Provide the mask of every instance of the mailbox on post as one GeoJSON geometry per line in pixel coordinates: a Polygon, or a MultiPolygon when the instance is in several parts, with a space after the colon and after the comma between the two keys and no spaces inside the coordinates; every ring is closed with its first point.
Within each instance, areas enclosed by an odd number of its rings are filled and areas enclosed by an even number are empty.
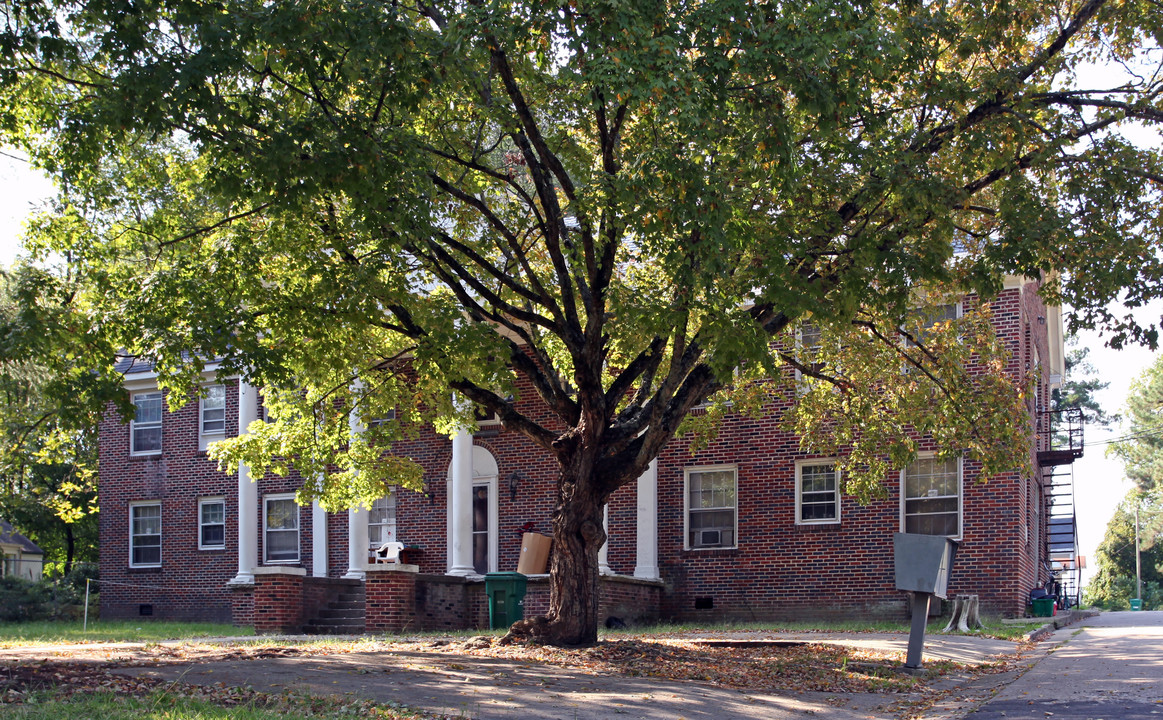
{"type": "Polygon", "coordinates": [[[949,576],[958,542],[943,536],[903,533],[895,533],[894,538],[894,560],[896,589],[912,593],[911,611],[912,619],[906,664],[907,668],[919,668],[922,661],[924,636],[931,597],[946,598],[949,576]]]}

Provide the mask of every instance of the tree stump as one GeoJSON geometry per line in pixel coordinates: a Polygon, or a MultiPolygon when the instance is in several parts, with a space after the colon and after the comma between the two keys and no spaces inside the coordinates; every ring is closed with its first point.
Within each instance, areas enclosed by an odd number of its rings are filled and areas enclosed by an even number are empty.
{"type": "Polygon", "coordinates": [[[979,599],[975,593],[968,595],[959,595],[955,598],[951,619],[943,631],[947,633],[953,631],[955,627],[959,632],[967,633],[973,630],[983,629],[983,625],[980,620],[979,599]]]}

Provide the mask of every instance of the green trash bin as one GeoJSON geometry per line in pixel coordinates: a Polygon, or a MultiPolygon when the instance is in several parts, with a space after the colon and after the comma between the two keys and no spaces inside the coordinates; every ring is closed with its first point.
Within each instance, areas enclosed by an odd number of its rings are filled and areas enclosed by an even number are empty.
{"type": "Polygon", "coordinates": [[[1130,599],[1130,609],[1133,611],[1142,611],[1142,599],[1130,599]]]}
{"type": "Polygon", "coordinates": [[[524,618],[524,600],[526,593],[527,580],[525,575],[515,572],[486,573],[485,586],[489,612],[489,629],[504,629],[524,618]]]}
{"type": "Polygon", "coordinates": [[[1054,597],[1035,598],[1031,602],[1032,610],[1031,615],[1035,617],[1052,617],[1054,614],[1054,597]]]}

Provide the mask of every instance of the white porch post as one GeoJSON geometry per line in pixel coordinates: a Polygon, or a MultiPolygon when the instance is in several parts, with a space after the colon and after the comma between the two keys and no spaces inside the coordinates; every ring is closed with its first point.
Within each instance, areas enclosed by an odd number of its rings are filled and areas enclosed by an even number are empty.
{"type": "MultiPolygon", "coordinates": [[[[257,541],[258,537],[258,493],[257,484],[251,477],[249,467],[244,463],[240,463],[238,470],[238,572],[230,584],[250,585],[254,584],[254,570],[258,565],[257,541]]],[[[245,378],[240,378],[238,396],[239,424],[238,431],[240,435],[246,433],[250,423],[258,419],[258,406],[257,389],[248,383],[245,378]]]]}
{"type": "Polygon", "coordinates": [[[637,480],[637,536],[635,577],[647,579],[659,579],[657,540],[658,529],[657,500],[657,459],[651,461],[647,470],[637,480]]]}
{"type": "MultiPolygon", "coordinates": [[[[356,507],[348,510],[348,569],[343,578],[363,580],[366,576],[366,568],[369,554],[368,509],[356,507]]],[[[353,439],[362,434],[365,429],[354,410],[349,419],[350,434],[353,439]]],[[[356,380],[352,389],[358,391],[362,386],[361,381],[356,380]]]]}
{"type": "Polygon", "coordinates": [[[608,504],[603,507],[603,529],[608,537],[599,550],[598,557],[599,575],[610,575],[614,574],[608,563],[609,533],[609,523],[608,518],[609,510],[608,504]]]}
{"type": "Polygon", "coordinates": [[[312,505],[312,576],[317,577],[328,577],[328,539],[327,535],[328,521],[328,513],[323,509],[318,500],[315,500],[312,505]]]}
{"type": "Polygon", "coordinates": [[[472,482],[473,478],[472,465],[473,438],[466,428],[460,428],[452,440],[452,479],[448,500],[448,511],[450,515],[450,536],[448,540],[451,550],[451,561],[448,574],[464,576],[475,574],[472,550],[472,482]]]}

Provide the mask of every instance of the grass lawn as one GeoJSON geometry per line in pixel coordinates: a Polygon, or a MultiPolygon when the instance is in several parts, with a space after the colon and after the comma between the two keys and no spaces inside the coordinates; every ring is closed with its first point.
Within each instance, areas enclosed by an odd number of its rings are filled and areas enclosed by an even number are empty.
{"type": "Polygon", "coordinates": [[[55,621],[12,623],[0,623],[0,647],[60,643],[107,642],[152,642],[190,638],[253,635],[253,628],[240,628],[225,624],[135,620],[90,621],[87,630],[83,629],[81,621],[55,621]]]}

